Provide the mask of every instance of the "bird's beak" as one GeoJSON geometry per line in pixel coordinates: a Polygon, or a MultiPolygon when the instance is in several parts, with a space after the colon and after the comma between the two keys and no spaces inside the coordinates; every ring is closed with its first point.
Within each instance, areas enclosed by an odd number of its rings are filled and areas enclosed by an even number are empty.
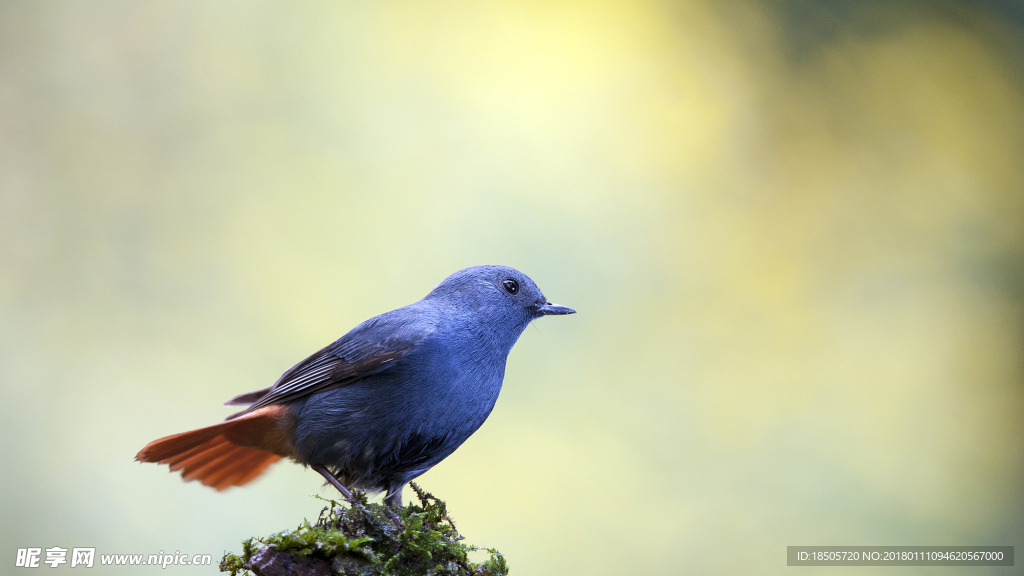
{"type": "Polygon", "coordinates": [[[536,312],[540,315],[561,315],[574,314],[576,311],[570,308],[549,302],[538,302],[535,306],[536,312]]]}

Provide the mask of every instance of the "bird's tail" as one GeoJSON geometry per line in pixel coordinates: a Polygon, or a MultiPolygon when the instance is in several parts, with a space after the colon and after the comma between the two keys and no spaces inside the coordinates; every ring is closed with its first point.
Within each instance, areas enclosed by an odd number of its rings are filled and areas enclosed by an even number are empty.
{"type": "Polygon", "coordinates": [[[279,405],[271,405],[218,424],[154,440],[145,446],[135,457],[136,461],[168,464],[171,471],[181,470],[185,481],[196,480],[219,491],[235,486],[241,486],[253,480],[279,459],[293,455],[291,440],[293,429],[293,420],[288,409],[279,405]]]}

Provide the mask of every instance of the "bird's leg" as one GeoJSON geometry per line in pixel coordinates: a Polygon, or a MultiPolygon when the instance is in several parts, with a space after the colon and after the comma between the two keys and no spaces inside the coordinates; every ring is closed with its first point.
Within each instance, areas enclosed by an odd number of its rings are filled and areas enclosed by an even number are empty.
{"type": "Polygon", "coordinates": [[[384,503],[393,508],[398,508],[402,507],[402,490],[404,483],[402,484],[389,486],[387,495],[384,499],[384,503]]]}
{"type": "Polygon", "coordinates": [[[396,511],[402,507],[402,499],[401,494],[404,483],[399,484],[391,484],[388,488],[387,494],[384,499],[385,509],[392,520],[399,529],[404,529],[405,525],[401,518],[396,511]]]}
{"type": "Polygon", "coordinates": [[[352,496],[351,492],[325,467],[320,464],[313,464],[309,466],[321,475],[331,484],[340,491],[346,500],[351,500],[352,496]]]}

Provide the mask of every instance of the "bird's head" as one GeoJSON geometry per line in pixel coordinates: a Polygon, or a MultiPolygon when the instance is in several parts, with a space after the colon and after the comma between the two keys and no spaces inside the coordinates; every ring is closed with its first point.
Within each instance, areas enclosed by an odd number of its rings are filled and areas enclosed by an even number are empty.
{"type": "Polygon", "coordinates": [[[475,315],[488,324],[516,331],[515,338],[533,320],[546,315],[563,315],[576,313],[572,309],[548,301],[532,279],[515,269],[497,265],[486,265],[467,268],[451,274],[435,288],[424,300],[434,299],[443,301],[459,313],[475,315]]]}

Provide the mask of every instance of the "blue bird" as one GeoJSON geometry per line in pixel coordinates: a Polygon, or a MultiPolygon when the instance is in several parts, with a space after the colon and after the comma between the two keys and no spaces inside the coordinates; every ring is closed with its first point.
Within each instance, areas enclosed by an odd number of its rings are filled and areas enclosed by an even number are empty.
{"type": "Polygon", "coordinates": [[[402,487],[449,456],[483,424],[495,404],[502,385],[507,356],[526,326],[541,316],[573,314],[575,310],[548,302],[534,282],[520,271],[504,266],[475,266],[450,275],[419,302],[371,318],[285,372],[273,386],[234,397],[225,404],[248,407],[215,425],[150,441],[136,456],[137,461],[168,464],[171,471],[181,470],[184,480],[197,480],[218,490],[249,483],[282,457],[313,468],[348,498],[353,487],[370,492],[388,491],[384,502],[400,507],[402,487]]]}

